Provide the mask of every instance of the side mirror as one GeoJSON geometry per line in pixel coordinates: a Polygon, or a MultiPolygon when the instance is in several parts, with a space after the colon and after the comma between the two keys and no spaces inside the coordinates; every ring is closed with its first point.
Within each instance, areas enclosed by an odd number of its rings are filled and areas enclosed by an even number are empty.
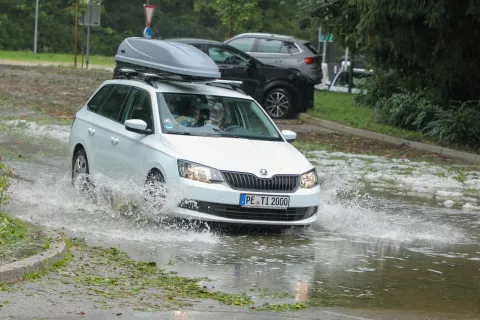
{"type": "Polygon", "coordinates": [[[297,136],[298,135],[294,132],[289,130],[282,130],[282,134],[287,142],[291,143],[295,141],[297,136]]]}
{"type": "Polygon", "coordinates": [[[147,128],[147,124],[144,120],[134,119],[130,119],[125,121],[125,130],[141,134],[147,134],[147,135],[152,133],[152,130],[148,129],[147,128]]]}
{"type": "Polygon", "coordinates": [[[246,63],[245,71],[247,71],[252,70],[256,68],[256,63],[254,59],[251,59],[247,60],[247,65],[246,63]]]}

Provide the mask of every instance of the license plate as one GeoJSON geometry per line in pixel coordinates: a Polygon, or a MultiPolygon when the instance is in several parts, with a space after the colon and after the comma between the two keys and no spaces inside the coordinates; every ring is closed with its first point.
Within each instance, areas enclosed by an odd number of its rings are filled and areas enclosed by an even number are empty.
{"type": "Polygon", "coordinates": [[[240,199],[240,207],[259,208],[282,209],[287,209],[289,206],[289,196],[271,196],[261,195],[241,194],[240,199]]]}

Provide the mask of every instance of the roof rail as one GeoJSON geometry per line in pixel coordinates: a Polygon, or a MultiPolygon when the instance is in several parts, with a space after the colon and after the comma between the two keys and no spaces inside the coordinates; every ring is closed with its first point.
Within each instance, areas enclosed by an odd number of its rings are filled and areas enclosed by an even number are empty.
{"type": "Polygon", "coordinates": [[[133,69],[125,68],[119,68],[116,73],[116,76],[113,78],[122,79],[143,81],[155,88],[158,88],[156,81],[170,81],[204,83],[202,84],[228,89],[246,94],[241,87],[243,83],[242,81],[227,80],[221,79],[207,80],[203,80],[187,79],[183,77],[173,74],[165,73],[153,73],[141,72],[133,69]]]}
{"type": "Polygon", "coordinates": [[[270,33],[243,33],[236,36],[234,37],[245,36],[269,36],[283,38],[296,39],[296,37],[295,36],[285,35],[270,33]]]}

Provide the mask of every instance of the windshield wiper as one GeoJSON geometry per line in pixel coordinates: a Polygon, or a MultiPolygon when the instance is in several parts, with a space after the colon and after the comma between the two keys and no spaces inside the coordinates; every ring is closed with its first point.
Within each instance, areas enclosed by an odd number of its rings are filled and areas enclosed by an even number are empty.
{"type": "Polygon", "coordinates": [[[184,132],[172,131],[168,131],[167,134],[182,135],[193,135],[189,132],[184,132]]]}

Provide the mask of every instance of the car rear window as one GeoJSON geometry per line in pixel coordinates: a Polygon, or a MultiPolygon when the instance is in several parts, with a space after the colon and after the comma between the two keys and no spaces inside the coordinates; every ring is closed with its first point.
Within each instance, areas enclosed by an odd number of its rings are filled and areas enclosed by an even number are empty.
{"type": "Polygon", "coordinates": [[[280,51],[280,53],[293,54],[300,52],[300,50],[295,44],[295,43],[288,41],[283,41],[280,51]]]}
{"type": "Polygon", "coordinates": [[[304,43],[304,44],[311,52],[315,54],[319,54],[317,50],[310,44],[312,43],[306,42],[308,43],[304,43]]]}

